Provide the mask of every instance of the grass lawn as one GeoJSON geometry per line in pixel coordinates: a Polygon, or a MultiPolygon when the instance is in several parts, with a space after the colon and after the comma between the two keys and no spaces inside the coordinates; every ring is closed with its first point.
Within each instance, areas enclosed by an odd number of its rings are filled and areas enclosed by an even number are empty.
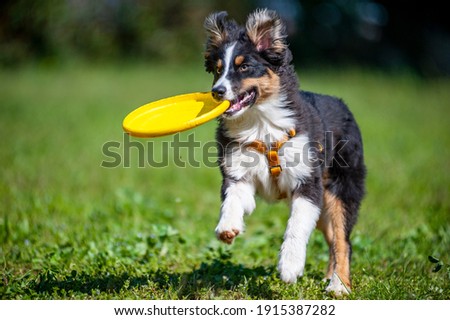
{"type": "MultiPolygon", "coordinates": [[[[328,258],[328,250],[321,234],[316,231],[309,244],[305,275],[296,285],[286,285],[279,280],[276,270],[277,257],[288,216],[288,208],[284,203],[270,205],[258,200],[256,212],[246,219],[248,230],[229,247],[215,239],[214,229],[218,220],[220,179],[219,169],[200,161],[210,151],[216,125],[214,121],[180,135],[182,141],[193,137],[202,144],[194,153],[184,150],[177,156],[172,149],[164,150],[174,136],[152,140],[132,139],[129,163],[111,169],[100,166],[115,159],[101,151],[109,141],[123,160],[126,153],[121,123],[125,115],[138,106],[152,100],[176,94],[209,90],[211,79],[199,64],[191,67],[134,65],[112,66],[79,66],[51,69],[31,67],[0,71],[0,133],[2,137],[0,155],[0,298],[9,299],[329,299],[322,281],[328,258]],[[160,168],[148,165],[149,160],[168,161],[168,165],[160,168]],[[192,156],[203,165],[193,166],[192,156]],[[175,163],[187,164],[184,168],[175,163]]],[[[368,170],[367,193],[352,239],[354,249],[352,266],[354,291],[347,299],[450,299],[450,79],[426,81],[407,74],[391,74],[348,69],[302,72],[300,78],[303,89],[340,96],[349,104],[362,129],[368,170]],[[439,260],[429,261],[429,255],[439,260]]]]}

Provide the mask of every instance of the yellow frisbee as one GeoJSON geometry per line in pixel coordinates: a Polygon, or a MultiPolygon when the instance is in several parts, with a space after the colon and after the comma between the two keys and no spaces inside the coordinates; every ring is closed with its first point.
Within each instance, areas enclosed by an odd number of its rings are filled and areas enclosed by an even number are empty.
{"type": "Polygon", "coordinates": [[[172,134],[190,129],[200,125],[217,117],[228,109],[230,102],[225,100],[221,102],[214,100],[210,92],[193,93],[174,96],[146,104],[136,109],[127,115],[123,122],[123,130],[134,137],[157,137],[172,134]]]}

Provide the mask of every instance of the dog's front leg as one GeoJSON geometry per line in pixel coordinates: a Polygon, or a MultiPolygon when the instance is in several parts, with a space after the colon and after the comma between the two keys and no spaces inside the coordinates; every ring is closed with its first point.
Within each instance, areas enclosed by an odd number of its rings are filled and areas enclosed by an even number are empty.
{"type": "Polygon", "coordinates": [[[250,214],[255,208],[254,192],[255,192],[253,185],[242,181],[234,182],[224,181],[222,196],[223,201],[222,203],[219,222],[215,230],[218,239],[226,243],[231,244],[236,236],[244,231],[244,224],[243,217],[245,213],[250,214]]]}
{"type": "Polygon", "coordinates": [[[301,196],[294,196],[294,197],[291,203],[291,209],[290,216],[284,236],[284,240],[280,251],[278,269],[282,280],[289,283],[295,283],[298,277],[302,276],[303,274],[305,264],[307,244],[311,234],[315,228],[320,214],[320,208],[310,200],[301,196]]]}

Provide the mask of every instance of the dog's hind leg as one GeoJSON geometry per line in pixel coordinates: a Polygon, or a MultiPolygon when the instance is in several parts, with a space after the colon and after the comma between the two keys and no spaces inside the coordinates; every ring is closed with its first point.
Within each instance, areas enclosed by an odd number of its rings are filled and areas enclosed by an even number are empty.
{"type": "Polygon", "coordinates": [[[339,137],[338,140],[346,141],[345,148],[343,147],[333,155],[333,161],[327,165],[327,172],[325,172],[323,201],[324,213],[324,217],[319,225],[324,233],[327,240],[331,246],[330,263],[327,275],[331,280],[326,290],[337,295],[347,294],[350,293],[351,287],[350,266],[352,251],[350,236],[352,230],[357,220],[360,204],[364,194],[364,183],[366,171],[363,159],[362,143],[360,137],[359,131],[355,123],[350,122],[346,129],[347,135],[343,137],[339,137]]]}
{"type": "Polygon", "coordinates": [[[351,246],[349,238],[350,231],[346,224],[346,209],[342,201],[328,190],[324,191],[324,211],[318,226],[324,233],[326,239],[330,247],[330,259],[326,277],[330,282],[326,290],[337,295],[346,294],[350,293],[351,287],[350,270],[351,250],[351,246]]]}
{"type": "Polygon", "coordinates": [[[324,280],[330,280],[334,272],[335,268],[334,240],[334,235],[332,222],[327,202],[327,198],[324,199],[323,209],[317,225],[317,228],[323,232],[326,241],[329,247],[329,260],[326,275],[324,280]]]}

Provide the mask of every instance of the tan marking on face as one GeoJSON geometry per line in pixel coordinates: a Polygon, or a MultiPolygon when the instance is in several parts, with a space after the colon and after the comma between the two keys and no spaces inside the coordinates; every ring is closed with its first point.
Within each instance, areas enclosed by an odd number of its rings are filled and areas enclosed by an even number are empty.
{"type": "MultiPolygon", "coordinates": [[[[330,264],[334,263],[334,271],[348,288],[351,288],[350,269],[350,249],[346,240],[345,219],[345,209],[341,200],[339,199],[329,191],[324,191],[324,212],[325,216],[319,224],[318,226],[324,233],[328,243],[330,239],[332,247],[330,254],[330,264]]],[[[333,266],[329,265],[327,277],[331,277],[333,266]]]]}
{"type": "Polygon", "coordinates": [[[258,98],[255,103],[259,103],[267,99],[271,96],[279,93],[280,85],[280,78],[272,71],[268,68],[268,74],[265,75],[259,78],[249,78],[242,80],[242,90],[248,90],[253,87],[256,87],[258,92],[258,98]]]}
{"type": "Polygon", "coordinates": [[[236,57],[234,61],[235,65],[238,67],[242,64],[245,58],[244,56],[240,55],[236,57]]]}
{"type": "Polygon", "coordinates": [[[223,61],[220,59],[218,59],[217,64],[217,69],[220,70],[223,68],[223,61]]]}

